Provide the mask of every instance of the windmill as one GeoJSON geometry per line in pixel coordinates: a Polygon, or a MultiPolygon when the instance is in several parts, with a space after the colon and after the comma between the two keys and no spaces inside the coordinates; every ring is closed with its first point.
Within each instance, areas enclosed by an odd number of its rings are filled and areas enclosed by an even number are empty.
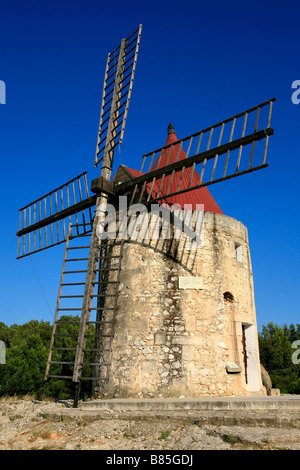
{"type": "Polygon", "coordinates": [[[123,139],[142,30],[141,26],[108,55],[105,73],[98,136],[94,164],[95,168],[102,162],[100,176],[92,181],[90,196],[85,172],[72,179],[40,198],[19,209],[18,259],[65,242],[65,250],[54,321],[45,375],[46,380],[52,377],[72,380],[76,386],[74,406],[77,406],[80,393],[80,385],[83,380],[91,380],[93,384],[109,380],[114,329],[117,312],[117,304],[124,244],[124,239],[108,242],[102,238],[107,207],[108,203],[114,204],[118,210],[118,197],[129,195],[129,208],[134,202],[143,203],[149,206],[154,203],[171,203],[173,198],[188,192],[192,193],[211,185],[268,167],[266,160],[269,137],[274,133],[271,127],[271,117],[274,98],[182,139],[174,141],[143,156],[141,167],[128,178],[112,178],[114,150],[123,139]],[[260,141],[264,141],[261,160],[257,162],[255,148],[260,141]],[[246,163],[241,151],[248,145],[251,150],[246,163]],[[81,318],[66,319],[65,312],[77,313],[81,318]],[[74,335],[77,339],[76,347],[70,347],[68,339],[74,335]],[[61,333],[60,326],[67,324],[70,334],[61,333]],[[73,368],[72,374],[66,375],[64,371],[73,368]],[[208,171],[211,166],[210,178],[204,178],[208,171]],[[59,355],[57,360],[53,359],[53,352],[59,355]],[[65,294],[66,289],[75,289],[70,293],[65,294]],[[79,295],[80,285],[84,291],[79,295]]]}

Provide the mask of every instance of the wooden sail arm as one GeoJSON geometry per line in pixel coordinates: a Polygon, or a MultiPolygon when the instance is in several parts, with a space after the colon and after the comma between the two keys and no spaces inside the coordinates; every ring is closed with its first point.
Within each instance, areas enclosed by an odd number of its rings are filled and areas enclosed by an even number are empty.
{"type": "Polygon", "coordinates": [[[242,146],[247,145],[255,141],[259,141],[266,137],[274,134],[274,130],[271,128],[266,128],[265,130],[259,131],[223,145],[211,149],[192,156],[182,160],[180,160],[167,166],[157,169],[128,181],[121,183],[117,186],[117,192],[122,193],[134,188],[137,185],[141,185],[146,182],[151,182],[154,178],[158,179],[164,175],[166,176],[172,174],[173,170],[175,172],[181,171],[181,169],[191,167],[196,164],[202,163],[206,160],[214,159],[216,155],[226,154],[229,151],[235,150],[242,146]]]}

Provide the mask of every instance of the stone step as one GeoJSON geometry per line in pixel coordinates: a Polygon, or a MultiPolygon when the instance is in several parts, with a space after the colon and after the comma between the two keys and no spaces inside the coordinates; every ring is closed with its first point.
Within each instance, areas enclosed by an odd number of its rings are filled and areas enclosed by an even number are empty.
{"type": "Polygon", "coordinates": [[[226,410],[266,410],[270,411],[287,410],[291,410],[300,411],[300,395],[288,395],[277,397],[237,397],[215,398],[186,398],[136,399],[132,398],[124,399],[111,399],[89,400],[80,404],[82,410],[122,411],[148,411],[152,412],[165,411],[183,411],[192,410],[190,411],[211,410],[219,411],[226,410]]]}
{"type": "MultiPolygon", "coordinates": [[[[290,410],[222,410],[224,411],[203,410],[160,411],[154,410],[138,411],[130,410],[124,411],[91,409],[87,410],[80,407],[75,410],[72,408],[64,411],[64,416],[65,420],[79,420],[83,422],[91,422],[101,420],[115,420],[135,421],[139,422],[143,421],[168,422],[168,423],[175,422],[187,425],[196,424],[200,427],[211,426],[217,427],[218,429],[222,426],[227,427],[252,428],[257,428],[264,429],[267,436],[270,429],[283,429],[292,431],[294,442],[300,442],[300,411],[290,410]]],[[[56,413],[48,413],[47,418],[56,421],[60,415],[56,413]]]]}

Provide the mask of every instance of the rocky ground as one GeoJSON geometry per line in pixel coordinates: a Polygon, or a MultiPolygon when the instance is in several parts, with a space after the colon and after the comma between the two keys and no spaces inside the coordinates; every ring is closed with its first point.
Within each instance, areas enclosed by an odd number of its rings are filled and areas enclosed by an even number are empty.
{"type": "Polygon", "coordinates": [[[0,450],[155,450],[187,450],[191,451],[206,450],[300,450],[300,413],[291,412],[290,416],[285,413],[280,416],[274,415],[270,419],[270,412],[264,417],[258,412],[246,411],[235,416],[233,412],[214,412],[198,415],[172,413],[156,415],[142,415],[127,413],[88,411],[72,408],[69,402],[52,402],[28,400],[7,399],[0,401],[0,450]]]}

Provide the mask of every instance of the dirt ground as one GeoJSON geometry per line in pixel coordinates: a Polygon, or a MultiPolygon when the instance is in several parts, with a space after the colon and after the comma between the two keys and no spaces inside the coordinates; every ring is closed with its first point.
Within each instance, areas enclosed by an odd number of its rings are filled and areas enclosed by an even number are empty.
{"type": "Polygon", "coordinates": [[[239,415],[239,425],[233,425],[236,421],[232,418],[227,426],[225,416],[218,418],[215,413],[209,417],[172,414],[164,415],[135,415],[123,413],[91,411],[84,411],[79,408],[73,409],[70,402],[51,402],[31,400],[21,400],[9,398],[0,400],[0,450],[140,450],[187,450],[191,451],[210,450],[300,450],[300,430],[296,425],[288,426],[287,421],[282,427],[274,426],[271,421],[259,419],[256,424],[255,417],[252,412],[252,421],[245,417],[245,421],[252,425],[243,425],[239,415]]]}

